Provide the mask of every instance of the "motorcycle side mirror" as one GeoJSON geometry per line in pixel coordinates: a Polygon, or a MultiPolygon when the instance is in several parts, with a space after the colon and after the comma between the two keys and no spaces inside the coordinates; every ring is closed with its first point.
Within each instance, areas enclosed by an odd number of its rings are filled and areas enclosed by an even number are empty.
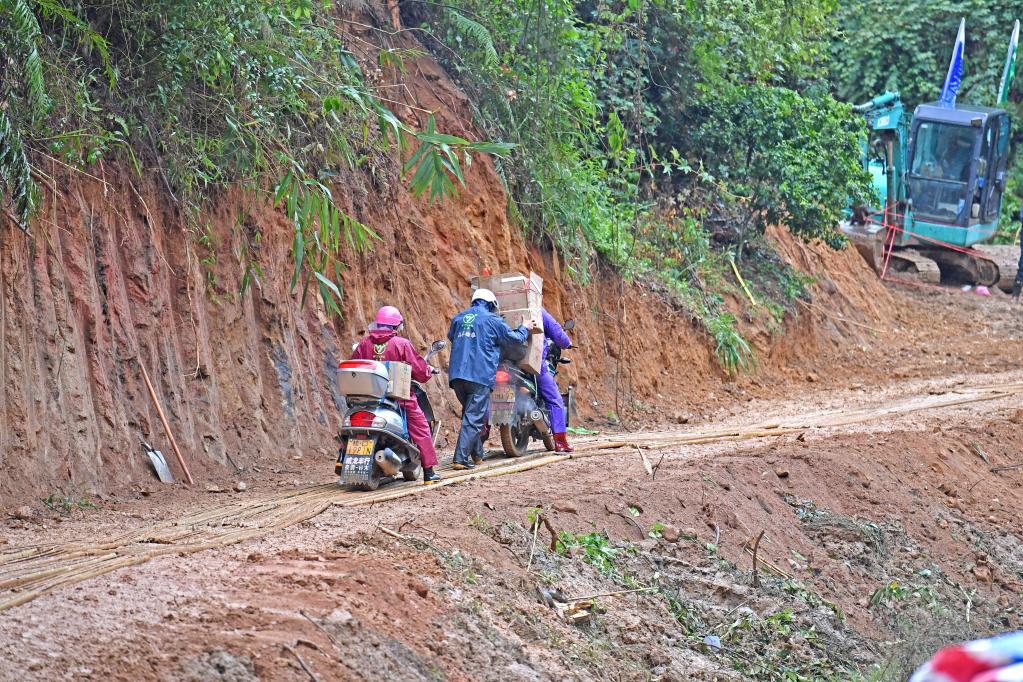
{"type": "Polygon", "coordinates": [[[443,340],[438,340],[433,343],[431,347],[432,352],[436,353],[442,350],[448,346],[447,341],[443,340]]]}
{"type": "Polygon", "coordinates": [[[575,327],[575,323],[574,319],[570,319],[565,322],[564,327],[567,330],[573,330],[575,327]]]}

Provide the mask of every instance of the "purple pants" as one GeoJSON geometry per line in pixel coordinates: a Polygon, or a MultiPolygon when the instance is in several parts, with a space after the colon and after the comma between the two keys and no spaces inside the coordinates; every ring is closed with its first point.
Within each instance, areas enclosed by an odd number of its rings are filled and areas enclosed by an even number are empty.
{"type": "Polygon", "coordinates": [[[538,379],[538,385],[540,393],[549,409],[551,421],[551,426],[553,433],[564,433],[566,429],[565,409],[562,397],[554,377],[550,374],[545,372],[540,375],[538,379]]]}

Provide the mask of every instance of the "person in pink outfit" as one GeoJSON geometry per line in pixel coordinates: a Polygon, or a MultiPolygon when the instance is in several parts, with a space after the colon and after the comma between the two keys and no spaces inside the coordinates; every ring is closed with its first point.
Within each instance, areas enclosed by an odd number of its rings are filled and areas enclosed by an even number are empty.
{"type": "MultiPolygon", "coordinates": [[[[398,309],[392,306],[384,306],[379,310],[367,336],[358,344],[353,353],[352,359],[402,362],[410,365],[413,380],[423,383],[431,378],[434,371],[416,351],[410,341],[397,334],[403,324],[403,319],[398,309]]],[[[398,400],[404,410],[409,437],[419,450],[423,468],[424,483],[429,484],[442,479],[432,468],[437,464],[437,456],[428,422],[414,395],[410,400],[398,400]]]]}

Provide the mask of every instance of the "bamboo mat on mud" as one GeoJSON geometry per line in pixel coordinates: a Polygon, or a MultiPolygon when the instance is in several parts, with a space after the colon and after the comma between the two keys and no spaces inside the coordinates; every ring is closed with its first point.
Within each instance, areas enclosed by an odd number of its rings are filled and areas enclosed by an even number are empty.
{"type": "Polygon", "coordinates": [[[1023,383],[972,385],[933,395],[916,396],[880,405],[799,415],[751,425],[674,431],[654,431],[577,439],[576,451],[570,455],[538,453],[521,458],[489,460],[472,472],[456,472],[447,465],[439,467],[445,478],[438,484],[394,483],[372,492],[345,491],[334,483],[310,486],[232,502],[211,508],[199,510],[176,519],[114,537],[62,543],[48,543],[7,548],[0,552],[0,612],[21,605],[49,592],[161,556],[174,554],[183,555],[256,539],[315,517],[332,505],[348,507],[377,503],[432,491],[467,481],[512,474],[567,460],[614,454],[624,448],[652,450],[707,443],[739,441],[798,433],[811,429],[837,427],[880,420],[886,417],[998,399],[1023,393],[1023,383]]]}

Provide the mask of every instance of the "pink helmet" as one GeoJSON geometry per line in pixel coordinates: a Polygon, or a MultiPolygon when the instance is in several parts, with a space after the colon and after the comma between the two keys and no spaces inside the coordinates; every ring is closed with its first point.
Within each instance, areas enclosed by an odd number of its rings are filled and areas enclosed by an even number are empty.
{"type": "Polygon", "coordinates": [[[393,327],[399,327],[403,322],[402,316],[397,308],[392,306],[385,306],[380,308],[376,316],[375,321],[375,325],[383,325],[393,327]]]}

